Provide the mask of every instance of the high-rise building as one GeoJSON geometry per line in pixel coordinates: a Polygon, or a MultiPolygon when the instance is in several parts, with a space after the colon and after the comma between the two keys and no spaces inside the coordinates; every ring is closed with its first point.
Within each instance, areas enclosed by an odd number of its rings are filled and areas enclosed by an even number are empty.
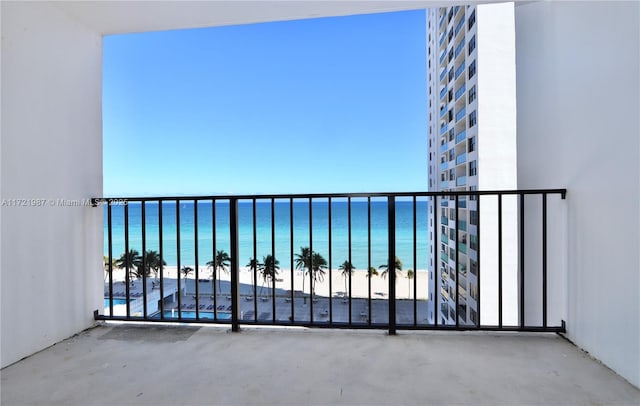
{"type": "MultiPolygon", "coordinates": [[[[517,188],[516,165],[515,25],[513,3],[448,7],[427,10],[428,139],[429,191],[443,191],[505,190],[517,188]]],[[[445,196],[431,206],[433,221],[430,225],[431,246],[429,271],[430,285],[435,288],[431,297],[429,315],[430,321],[435,323],[435,306],[439,307],[437,323],[455,325],[457,316],[459,325],[481,323],[485,325],[497,324],[497,221],[483,222],[481,230],[478,225],[479,209],[483,218],[496,218],[496,202],[474,196],[445,196]],[[478,305],[482,306],[483,321],[478,320],[478,305]],[[482,262],[482,276],[477,270],[482,262]]],[[[517,268],[517,219],[514,200],[504,201],[503,230],[509,237],[503,240],[503,266],[507,269],[517,268]]],[[[506,271],[503,278],[503,300],[517,301],[517,275],[506,271]]],[[[504,323],[517,323],[517,314],[509,308],[503,315],[504,323]]]]}

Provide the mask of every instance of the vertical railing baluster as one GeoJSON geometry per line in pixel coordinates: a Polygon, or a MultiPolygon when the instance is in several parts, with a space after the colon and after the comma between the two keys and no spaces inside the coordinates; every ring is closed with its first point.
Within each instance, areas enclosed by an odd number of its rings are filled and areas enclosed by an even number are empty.
{"type": "Polygon", "coordinates": [[[524,242],[525,234],[525,213],[524,209],[525,201],[525,193],[519,193],[520,198],[519,203],[520,201],[520,328],[524,328],[525,324],[525,246],[524,242]]]}
{"type": "Polygon", "coordinates": [[[276,273],[275,242],[275,201],[273,197],[271,200],[271,250],[273,270],[270,270],[272,282],[272,320],[275,325],[276,319],[276,303],[275,299],[276,289],[276,273]]]}
{"type": "Polygon", "coordinates": [[[212,199],[212,265],[213,263],[212,272],[212,290],[213,294],[214,314],[214,320],[217,321],[218,320],[217,313],[218,313],[217,306],[217,298],[218,294],[216,286],[216,276],[217,272],[216,265],[216,236],[216,199],[212,199]]]}
{"type": "Polygon", "coordinates": [[[130,319],[130,268],[132,259],[129,252],[129,238],[128,209],[129,205],[124,205],[124,215],[125,249],[125,280],[126,288],[125,286],[126,306],[126,317],[130,319]]]}
{"type": "Polygon", "coordinates": [[[433,276],[434,282],[434,288],[433,297],[435,301],[434,306],[434,324],[437,328],[439,324],[439,297],[440,293],[439,286],[439,280],[441,276],[440,266],[438,262],[439,256],[439,248],[438,237],[441,226],[438,226],[439,222],[436,220],[439,218],[438,195],[433,195],[433,226],[434,234],[433,232],[434,244],[433,243],[434,251],[433,276]]]}
{"type": "Polygon", "coordinates": [[[395,214],[395,196],[391,195],[388,195],[388,261],[387,270],[389,278],[389,301],[388,305],[389,311],[388,317],[389,323],[388,335],[396,335],[396,295],[395,284],[396,280],[395,269],[395,234],[396,232],[395,227],[396,221],[395,214]]]}
{"type": "Polygon", "coordinates": [[[195,301],[196,319],[199,320],[200,318],[200,305],[199,282],[199,273],[198,250],[198,200],[194,199],[194,235],[194,256],[195,264],[194,262],[195,270],[195,301]]]}
{"type": "Polygon", "coordinates": [[[459,196],[456,193],[454,203],[455,201],[455,206],[454,210],[455,214],[455,230],[456,240],[454,246],[456,247],[455,254],[455,296],[455,323],[456,327],[459,327],[460,316],[459,293],[459,288],[460,284],[459,277],[459,259],[460,237],[460,230],[459,226],[460,222],[459,213],[459,196]]]}
{"type": "Polygon", "coordinates": [[[159,264],[160,268],[159,272],[160,284],[159,288],[160,296],[160,319],[164,321],[164,280],[163,275],[164,271],[163,232],[162,208],[163,204],[163,200],[158,200],[158,219],[159,241],[159,264]]]}
{"type": "Polygon", "coordinates": [[[476,208],[477,214],[477,222],[476,226],[477,240],[477,280],[477,300],[476,304],[477,310],[477,314],[476,327],[479,328],[481,324],[481,250],[480,252],[481,244],[480,232],[481,220],[480,210],[481,208],[481,196],[477,194],[477,204],[476,208]]]}
{"type": "Polygon", "coordinates": [[[503,241],[502,218],[502,194],[498,194],[498,313],[499,327],[502,328],[503,324],[503,241]]]}
{"type": "Polygon", "coordinates": [[[328,255],[329,265],[329,293],[328,297],[329,301],[329,323],[332,324],[333,322],[333,317],[332,296],[333,298],[332,289],[332,228],[332,200],[329,196],[328,203],[328,245],[329,251],[328,255]]]}
{"type": "Polygon", "coordinates": [[[547,193],[543,193],[542,198],[542,251],[543,249],[542,258],[542,285],[543,315],[543,327],[546,328],[547,326],[547,193]]]}
{"type": "MultiPolygon", "coordinates": [[[[180,235],[180,200],[176,200],[176,257],[176,263],[177,267],[176,272],[177,290],[178,302],[178,319],[181,320],[182,318],[181,282],[180,273],[181,258],[180,235]]],[[[186,287],[186,280],[185,285],[186,287]]]]}
{"type": "Polygon", "coordinates": [[[254,267],[253,272],[254,281],[253,292],[254,321],[257,322],[258,318],[257,286],[257,266],[258,262],[257,257],[257,204],[257,199],[253,198],[252,201],[252,208],[253,214],[252,218],[253,226],[253,255],[255,262],[256,267],[254,267]]]}
{"type": "Polygon", "coordinates": [[[290,232],[290,263],[291,285],[291,290],[290,294],[291,302],[291,313],[290,320],[293,324],[295,320],[295,315],[294,310],[295,306],[294,273],[294,229],[293,206],[293,198],[289,198],[289,210],[290,232]]]}
{"type": "Polygon", "coordinates": [[[314,289],[314,278],[315,274],[313,268],[313,244],[312,231],[313,227],[312,212],[312,198],[308,198],[309,210],[309,226],[310,258],[310,267],[309,271],[310,277],[310,324],[313,324],[313,311],[314,289]]]}
{"type": "Polygon", "coordinates": [[[417,326],[417,246],[417,230],[416,201],[416,197],[414,194],[413,199],[412,219],[413,229],[413,297],[413,302],[414,326],[417,326]]]}
{"type": "Polygon", "coordinates": [[[107,201],[107,219],[108,225],[107,229],[108,233],[108,261],[109,293],[109,316],[112,317],[114,316],[113,311],[113,248],[112,225],[112,209],[111,204],[107,201]]]}
{"type": "Polygon", "coordinates": [[[146,255],[146,201],[143,200],[141,203],[141,215],[142,253],[142,282],[143,304],[143,318],[147,319],[147,300],[146,277],[147,272],[146,255]]]}
{"type": "Polygon", "coordinates": [[[367,266],[368,292],[368,325],[370,326],[372,322],[372,312],[371,281],[372,276],[371,271],[371,198],[369,195],[367,198],[367,249],[368,259],[367,266]]]}
{"type": "MultiPolygon", "coordinates": [[[[348,224],[348,256],[349,266],[353,265],[352,264],[352,239],[352,232],[351,228],[352,224],[351,213],[351,197],[348,197],[347,202],[348,224]]],[[[349,268],[348,277],[348,286],[349,290],[348,307],[348,323],[351,327],[352,323],[352,282],[351,273],[353,269],[349,268]]]]}
{"type": "Polygon", "coordinates": [[[231,312],[232,326],[232,331],[237,333],[240,329],[239,324],[240,301],[239,294],[239,280],[238,237],[238,202],[237,198],[231,198],[229,202],[230,206],[230,217],[229,221],[230,227],[230,240],[231,274],[231,288],[232,308],[231,312]]]}

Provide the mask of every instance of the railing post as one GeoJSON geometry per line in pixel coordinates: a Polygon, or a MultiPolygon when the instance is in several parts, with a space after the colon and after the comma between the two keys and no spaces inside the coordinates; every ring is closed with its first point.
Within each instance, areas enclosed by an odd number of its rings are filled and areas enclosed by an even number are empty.
{"type": "Polygon", "coordinates": [[[389,306],[388,304],[389,313],[388,317],[389,323],[389,335],[396,335],[396,300],[395,283],[396,283],[395,266],[395,196],[391,195],[388,198],[388,254],[389,256],[388,260],[387,271],[389,278],[389,306]]]}
{"type": "Polygon", "coordinates": [[[230,198],[230,236],[231,288],[232,307],[231,311],[232,331],[237,332],[240,330],[239,325],[240,300],[239,289],[239,270],[238,247],[238,202],[237,198],[230,198]]]}

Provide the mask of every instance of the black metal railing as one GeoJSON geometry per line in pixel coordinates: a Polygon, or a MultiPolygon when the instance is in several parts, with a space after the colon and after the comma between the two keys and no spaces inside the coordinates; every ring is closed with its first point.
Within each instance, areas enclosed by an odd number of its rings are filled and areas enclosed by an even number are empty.
{"type": "Polygon", "coordinates": [[[562,261],[548,259],[550,245],[557,259],[566,243],[562,227],[564,189],[537,190],[381,193],[109,198],[94,199],[94,204],[103,208],[105,215],[105,273],[104,310],[94,312],[97,320],[188,322],[229,324],[235,332],[243,324],[387,329],[391,335],[398,329],[500,330],[564,332],[563,291],[562,261]],[[550,209],[553,225],[549,232],[550,209]]]}

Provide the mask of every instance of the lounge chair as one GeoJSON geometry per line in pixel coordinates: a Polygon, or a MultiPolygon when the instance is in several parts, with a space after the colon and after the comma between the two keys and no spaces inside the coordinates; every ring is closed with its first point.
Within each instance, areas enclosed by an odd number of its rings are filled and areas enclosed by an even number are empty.
{"type": "Polygon", "coordinates": [[[268,301],[268,297],[263,297],[265,296],[261,297],[261,301],[265,302],[268,301]]]}

